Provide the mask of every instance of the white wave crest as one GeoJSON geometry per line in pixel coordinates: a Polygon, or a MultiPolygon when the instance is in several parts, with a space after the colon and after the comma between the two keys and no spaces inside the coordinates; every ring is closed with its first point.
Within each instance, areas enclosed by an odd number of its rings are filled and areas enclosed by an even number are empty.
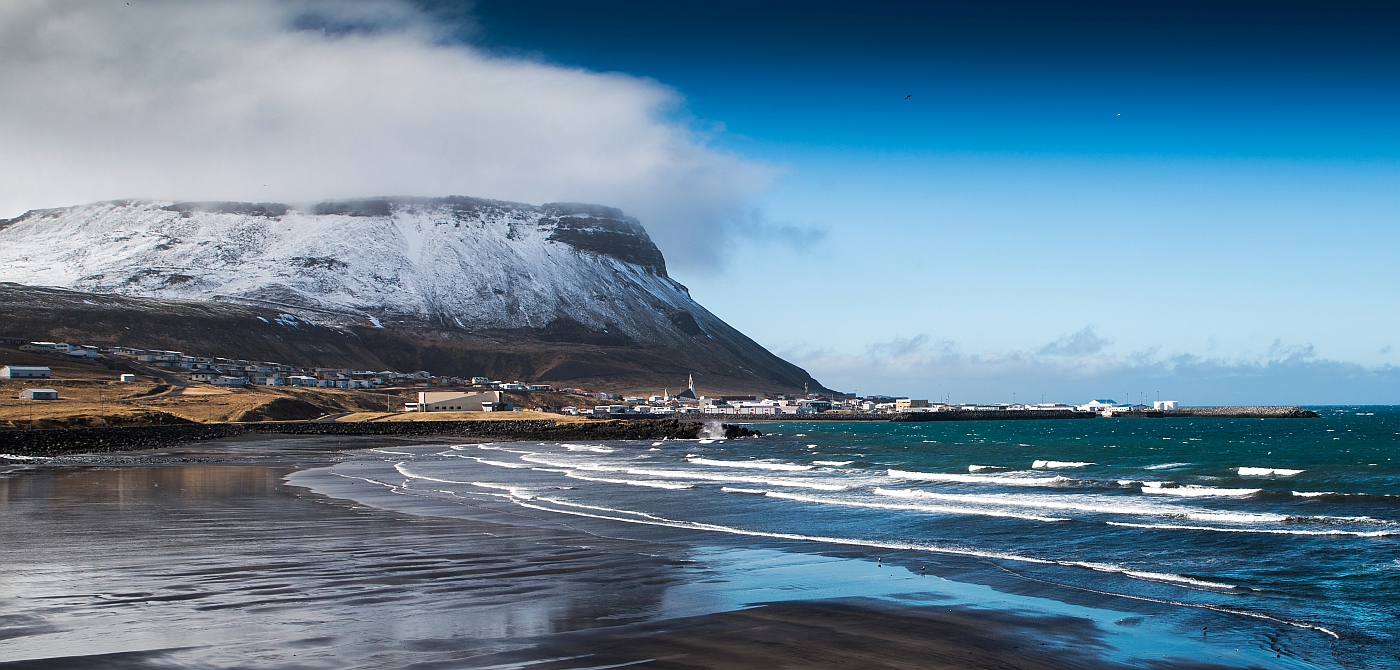
{"type": "Polygon", "coordinates": [[[406,468],[404,463],[401,462],[394,465],[395,470],[407,478],[441,483],[460,484],[468,485],[472,482],[459,481],[437,478],[425,475],[422,475],[411,472],[406,468]]]}
{"type": "Polygon", "coordinates": [[[752,489],[733,487],[721,487],[720,491],[724,492],[745,494],[766,495],[770,491],[759,489],[752,489]]]}
{"type": "Polygon", "coordinates": [[[983,484],[995,484],[1017,486],[1062,486],[1075,481],[1062,476],[1048,477],[1013,476],[1009,475],[980,475],[953,473],[930,473],[889,469],[886,474],[891,478],[927,481],[949,482],[983,484]]]}
{"type": "Polygon", "coordinates": [[[700,465],[723,467],[757,469],[779,471],[807,471],[812,470],[813,466],[782,463],[772,463],[756,461],[726,461],[695,457],[687,458],[688,462],[700,465]]]}
{"type": "Polygon", "coordinates": [[[521,456],[522,460],[547,466],[593,472],[607,472],[665,479],[683,479],[727,483],[741,483],[788,487],[805,488],[823,491],[840,491],[849,488],[847,484],[827,483],[821,480],[786,477],[766,477],[691,470],[682,470],[622,467],[595,462],[565,462],[534,454],[527,456],[521,456]]]}
{"type": "Polygon", "coordinates": [[[599,445],[584,445],[562,444],[560,445],[569,451],[581,451],[597,453],[612,453],[616,450],[605,446],[599,445]]]}
{"type": "Polygon", "coordinates": [[[1047,460],[1035,460],[1032,465],[1032,469],[1049,469],[1076,468],[1089,466],[1096,464],[1091,462],[1071,462],[1047,460]]]}
{"type": "Polygon", "coordinates": [[[931,505],[894,504],[864,501],[826,496],[816,496],[804,494],[770,491],[765,496],[776,498],[821,504],[886,510],[999,517],[1045,522],[1069,521],[1068,519],[979,507],[931,505]]]}
{"type": "Polygon", "coordinates": [[[470,456],[458,456],[464,458],[475,461],[482,464],[497,467],[513,469],[528,469],[530,466],[522,464],[497,461],[480,457],[470,456]]]}
{"type": "Polygon", "coordinates": [[[1184,530],[1218,532],[1264,534],[1319,536],[1386,537],[1400,535],[1400,531],[1394,530],[1368,531],[1351,531],[1336,529],[1319,530],[1252,528],[1196,526],[1169,524],[1146,524],[1119,522],[1107,522],[1108,525],[1126,527],[1169,530],[1184,530]]]}
{"type": "Polygon", "coordinates": [[[1271,468],[1259,467],[1238,467],[1238,474],[1241,476],[1272,476],[1287,477],[1294,476],[1305,471],[1298,469],[1271,468]]]}
{"type": "Polygon", "coordinates": [[[608,478],[587,476],[574,471],[564,473],[566,477],[587,481],[618,484],[672,490],[681,490],[694,488],[693,484],[678,482],[647,480],[614,479],[608,478]]]}
{"type": "Polygon", "coordinates": [[[1189,485],[1169,487],[1160,482],[1143,482],[1141,492],[1147,494],[1168,495],[1186,497],[1247,497],[1258,493],[1262,489],[1244,489],[1222,488],[1194,485],[1189,485]]]}
{"type": "Polygon", "coordinates": [[[824,466],[839,467],[849,465],[855,461],[838,461],[816,460],[812,461],[814,465],[824,466]]]}
{"type": "Polygon", "coordinates": [[[1191,463],[1167,463],[1149,466],[1145,466],[1141,469],[1148,470],[1159,470],[1172,469],[1191,465],[1191,463]]]}
{"type": "Polygon", "coordinates": [[[977,472],[987,470],[1006,469],[1000,466],[996,466],[980,465],[973,464],[968,466],[969,472],[977,472]]]}
{"type": "Polygon", "coordinates": [[[1202,580],[1175,574],[1136,570],[1124,568],[1116,565],[1091,562],[1063,562],[1067,565],[1074,565],[1102,572],[1119,573],[1145,580],[1160,581],[1217,589],[1237,589],[1237,585],[1202,580]]]}
{"type": "Polygon", "coordinates": [[[1152,516],[1232,523],[1278,523],[1290,519],[1287,515],[1219,511],[1164,503],[1127,500],[1120,496],[1073,495],[1073,497],[1060,495],[995,494],[953,494],[932,492],[916,489],[894,489],[876,488],[873,492],[877,495],[909,499],[921,499],[1028,509],[1046,509],[1105,514],[1152,516]]]}

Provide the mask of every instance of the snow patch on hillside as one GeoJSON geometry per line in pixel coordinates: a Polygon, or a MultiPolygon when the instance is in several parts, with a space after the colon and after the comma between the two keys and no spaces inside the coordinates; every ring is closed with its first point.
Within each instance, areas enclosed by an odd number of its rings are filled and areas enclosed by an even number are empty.
{"type": "Polygon", "coordinates": [[[690,298],[685,288],[665,275],[664,261],[639,224],[608,208],[568,205],[540,207],[461,198],[455,199],[399,199],[323,204],[304,209],[247,203],[179,204],[170,202],[122,201],[32,212],[0,226],[0,281],[143,297],[202,300],[228,299],[284,306],[284,325],[326,320],[317,310],[358,315],[377,324],[400,315],[476,329],[542,327],[572,319],[591,331],[623,334],[638,342],[673,343],[707,337],[677,315],[687,312],[705,332],[726,326],[690,298]],[[609,243],[626,251],[610,254],[609,243]]]}

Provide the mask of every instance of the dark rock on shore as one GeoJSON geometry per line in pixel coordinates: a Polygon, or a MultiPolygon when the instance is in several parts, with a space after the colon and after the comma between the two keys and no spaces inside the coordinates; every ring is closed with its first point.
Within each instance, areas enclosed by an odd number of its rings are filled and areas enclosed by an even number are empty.
{"type": "MultiPolygon", "coordinates": [[[[672,420],[635,420],[561,424],[549,419],[536,420],[362,422],[352,423],[283,422],[130,426],[0,431],[0,453],[29,457],[44,457],[78,453],[109,452],[169,448],[189,443],[257,433],[272,434],[334,436],[443,437],[484,438],[503,440],[634,440],[693,439],[700,437],[705,428],[703,423],[672,420]]],[[[760,436],[760,432],[741,426],[722,424],[725,438],[760,436]]]]}

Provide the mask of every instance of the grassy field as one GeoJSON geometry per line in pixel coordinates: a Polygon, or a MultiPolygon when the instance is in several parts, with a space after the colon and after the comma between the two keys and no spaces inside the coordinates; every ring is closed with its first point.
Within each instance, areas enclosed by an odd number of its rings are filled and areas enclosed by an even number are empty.
{"type": "MultiPolygon", "coordinates": [[[[485,412],[389,413],[386,408],[401,410],[406,402],[416,402],[420,387],[374,390],[274,387],[223,388],[193,381],[181,389],[155,376],[138,373],[135,382],[121,383],[118,376],[132,370],[115,361],[92,361],[19,351],[13,347],[0,347],[0,365],[45,366],[52,368],[52,379],[0,380],[0,428],[41,428],[198,422],[301,420],[336,414],[346,414],[340,421],[403,421],[475,419],[511,420],[547,418],[576,422],[577,417],[531,411],[496,413],[485,412]],[[26,401],[18,397],[24,388],[51,388],[58,391],[58,401],[26,401]]],[[[554,408],[571,405],[591,405],[591,398],[558,393],[508,393],[506,398],[520,408],[554,408]]],[[[454,390],[435,386],[432,390],[454,390]]]]}
{"type": "Polygon", "coordinates": [[[596,422],[597,420],[585,417],[571,416],[554,413],[528,410],[509,412],[484,412],[456,411],[423,413],[415,412],[358,412],[335,418],[337,422],[409,422],[432,421],[500,421],[549,419],[561,424],[596,422]]]}

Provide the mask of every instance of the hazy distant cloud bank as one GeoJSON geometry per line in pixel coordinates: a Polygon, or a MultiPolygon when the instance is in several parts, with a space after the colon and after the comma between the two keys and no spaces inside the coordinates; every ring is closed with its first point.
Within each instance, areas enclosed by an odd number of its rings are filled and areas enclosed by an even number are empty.
{"type": "Polygon", "coordinates": [[[787,355],[829,387],[871,393],[903,394],[934,399],[950,394],[952,402],[1009,402],[1014,399],[1023,402],[1078,402],[1107,397],[1136,402],[1145,395],[1146,399],[1177,399],[1188,405],[1400,403],[1400,368],[1392,366],[1373,368],[1315,357],[1311,346],[1287,347],[1278,342],[1258,360],[1211,359],[1190,355],[1161,356],[1154,350],[1125,356],[1103,353],[1108,344],[1089,327],[1035,350],[964,354],[955,342],[935,342],[926,335],[895,339],[869,346],[864,354],[854,355],[827,351],[791,352],[787,355]]]}
{"type": "Polygon", "coordinates": [[[682,102],[674,91],[650,80],[497,57],[446,39],[428,16],[399,0],[237,0],[145,0],[133,2],[10,0],[0,7],[0,217],[30,209],[128,197],[306,202],[339,197],[461,194],[529,202],[586,201],[618,206],[641,218],[675,265],[711,266],[772,176],[769,169],[707,146],[706,137],[678,119],[682,102]]]}

